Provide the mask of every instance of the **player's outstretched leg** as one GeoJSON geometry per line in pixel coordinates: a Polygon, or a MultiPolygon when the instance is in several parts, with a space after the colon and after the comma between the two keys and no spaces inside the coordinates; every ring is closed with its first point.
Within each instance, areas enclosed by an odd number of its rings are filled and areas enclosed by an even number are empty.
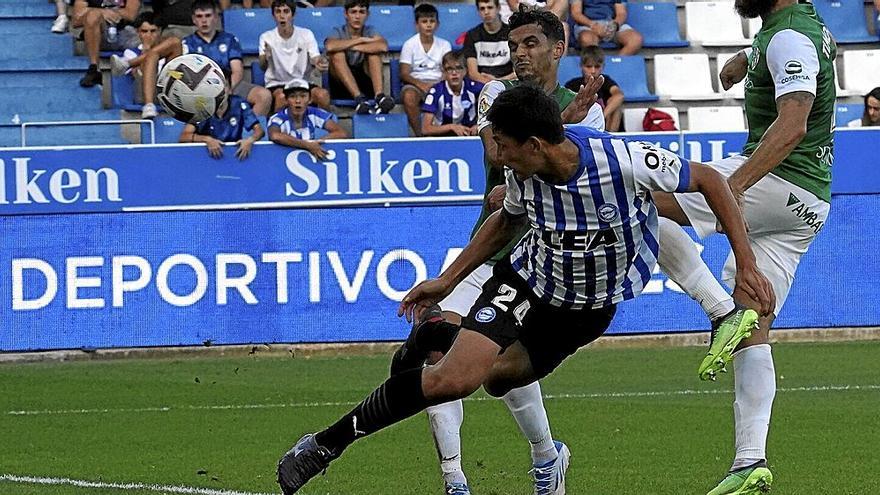
{"type": "Polygon", "coordinates": [[[752,495],[765,493],[769,492],[773,481],[773,475],[767,467],[765,461],[761,461],[731,472],[714,488],[706,495],[752,495]]]}

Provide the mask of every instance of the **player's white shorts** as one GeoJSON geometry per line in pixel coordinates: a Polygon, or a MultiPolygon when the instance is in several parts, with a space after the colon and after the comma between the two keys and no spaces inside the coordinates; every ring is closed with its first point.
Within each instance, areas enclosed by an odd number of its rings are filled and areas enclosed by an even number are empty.
{"type": "Polygon", "coordinates": [[[489,264],[482,264],[467,276],[462,282],[458,284],[448,296],[439,303],[440,308],[444,311],[451,311],[463,317],[467,316],[472,306],[482,292],[482,288],[485,283],[492,275],[494,266],[489,264]]]}
{"type": "MultiPolygon", "coordinates": [[[[768,174],[747,190],[744,196],[744,216],[748,224],[750,241],[759,268],[772,284],[776,298],[776,312],[777,316],[786,299],[800,259],[825,223],[829,213],[830,205],[804,189],[772,174],[768,174]]],[[[701,239],[716,232],[716,218],[700,193],[681,193],[674,195],[701,239]]],[[[746,157],[737,155],[708,164],[727,178],[744,163],[746,157]]],[[[729,286],[733,286],[735,274],[735,262],[732,252],[728,257],[724,267],[722,279],[729,286]]]]}

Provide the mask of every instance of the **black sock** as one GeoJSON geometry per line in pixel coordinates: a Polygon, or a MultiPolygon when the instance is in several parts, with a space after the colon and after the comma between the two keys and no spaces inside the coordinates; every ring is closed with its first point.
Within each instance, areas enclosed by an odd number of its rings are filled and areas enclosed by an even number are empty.
{"type": "Polygon", "coordinates": [[[327,448],[336,458],[354,441],[407,418],[433,404],[426,399],[423,393],[421,383],[422,369],[411,369],[389,378],[351,411],[330,427],[316,434],[315,440],[320,445],[327,448]]]}
{"type": "Polygon", "coordinates": [[[418,332],[415,338],[416,342],[416,347],[421,351],[437,351],[445,353],[450,349],[461,327],[442,319],[431,321],[427,321],[420,325],[418,332]]]}

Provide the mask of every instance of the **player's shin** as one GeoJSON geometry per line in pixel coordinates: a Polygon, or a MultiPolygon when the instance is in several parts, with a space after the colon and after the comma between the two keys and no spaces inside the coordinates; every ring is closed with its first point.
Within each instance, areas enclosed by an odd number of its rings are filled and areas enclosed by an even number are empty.
{"type": "Polygon", "coordinates": [[[513,416],[525,437],[529,440],[533,464],[541,465],[553,460],[557,457],[557,453],[550,430],[549,422],[543,402],[539,382],[536,381],[529,385],[514,389],[507,393],[502,398],[513,416]]]}
{"type": "Polygon", "coordinates": [[[460,483],[467,484],[467,480],[462,470],[461,463],[461,442],[460,433],[463,420],[463,405],[461,399],[429,407],[426,410],[434,439],[445,483],[460,483]]]}
{"type": "Polygon", "coordinates": [[[744,348],[734,354],[735,394],[735,428],[736,456],[731,469],[735,470],[752,464],[758,461],[766,459],[766,445],[773,402],[776,390],[775,373],[770,344],[762,344],[744,348]]]}
{"type": "Polygon", "coordinates": [[[316,434],[317,444],[328,449],[337,458],[355,440],[373,433],[383,428],[401,421],[438,402],[427,399],[422,389],[422,369],[412,369],[390,377],[352,410],[327,429],[316,434]]]}
{"type": "Polygon", "coordinates": [[[678,223],[664,217],[659,217],[659,224],[660,237],[658,262],[663,272],[686,292],[691,297],[699,303],[706,314],[713,321],[726,315],[734,309],[735,305],[732,297],[727,292],[710,271],[702,259],[692,240],[678,223]]]}

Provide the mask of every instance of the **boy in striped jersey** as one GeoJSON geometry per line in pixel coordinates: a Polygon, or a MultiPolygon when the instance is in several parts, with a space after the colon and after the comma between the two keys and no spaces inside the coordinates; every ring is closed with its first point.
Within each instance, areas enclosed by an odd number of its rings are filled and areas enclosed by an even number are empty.
{"type": "Polygon", "coordinates": [[[482,386],[492,395],[501,397],[515,387],[525,386],[549,374],[569,355],[600,336],[611,323],[617,303],[636,297],[650,278],[657,255],[657,213],[650,192],[701,192],[727,233],[737,260],[738,279],[762,300],[773,297],[769,282],[758,272],[748,241],[745,224],[735,200],[720,173],[646,143],[631,142],[582,126],[563,127],[557,102],[540,89],[523,84],[500,94],[488,113],[498,160],[510,166],[505,175],[508,186],[503,208],[490,216],[460,255],[439,278],[420,283],[404,297],[398,312],[412,320],[440,301],[471,272],[516,238],[523,224],[531,226],[509,257],[500,261],[465,319],[453,345],[436,366],[410,369],[392,376],[356,407],[324,431],[303,436],[279,461],[278,480],[285,495],[294,493],[324,469],[354,441],[407,418],[429,406],[468,396],[482,386]]]}

